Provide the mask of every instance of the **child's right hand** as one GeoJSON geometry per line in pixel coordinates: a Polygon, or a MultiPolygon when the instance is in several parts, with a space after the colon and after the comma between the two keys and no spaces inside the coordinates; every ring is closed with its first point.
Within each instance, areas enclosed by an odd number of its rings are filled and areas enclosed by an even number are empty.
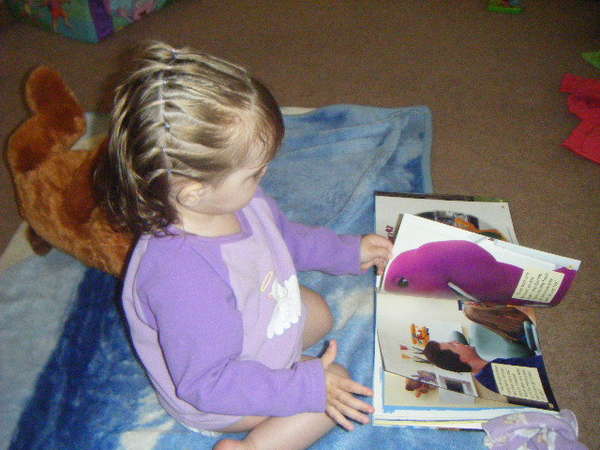
{"type": "Polygon", "coordinates": [[[371,405],[356,398],[354,394],[369,396],[373,395],[372,390],[352,380],[344,368],[334,363],[337,352],[337,344],[335,340],[332,340],[324,354],[320,357],[325,371],[325,377],[327,392],[327,403],[326,412],[330,418],[349,431],[353,430],[354,426],[348,418],[352,419],[360,423],[367,424],[370,420],[368,414],[372,413],[374,409],[371,405]]]}

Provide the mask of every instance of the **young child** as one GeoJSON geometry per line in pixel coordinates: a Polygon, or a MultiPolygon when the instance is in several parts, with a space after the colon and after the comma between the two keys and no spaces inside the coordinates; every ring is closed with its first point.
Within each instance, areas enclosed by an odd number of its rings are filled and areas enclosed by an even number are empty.
{"type": "Polygon", "coordinates": [[[139,236],[125,276],[123,302],[134,346],[166,411],[185,426],[196,431],[249,432],[244,440],[221,440],[215,448],[307,448],[337,424],[352,431],[354,421],[367,424],[372,407],[354,395],[372,396],[371,390],[353,381],[345,369],[334,363],[337,345],[333,340],[321,358],[303,357],[302,351],[319,341],[332,327],[332,315],[320,294],[298,284],[297,271],[318,270],[333,274],[357,274],[375,265],[381,270],[391,253],[391,242],[380,236],[339,236],[325,228],[309,227],[288,221],[275,204],[258,185],[279,148],[284,132],[280,110],[268,90],[239,66],[187,48],[177,49],[155,42],[143,50],[136,68],[116,91],[108,153],[95,175],[108,209],[119,223],[139,236]]]}

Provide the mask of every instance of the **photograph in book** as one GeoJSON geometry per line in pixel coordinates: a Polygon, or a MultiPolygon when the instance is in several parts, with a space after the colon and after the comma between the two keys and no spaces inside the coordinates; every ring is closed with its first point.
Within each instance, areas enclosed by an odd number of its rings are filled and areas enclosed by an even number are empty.
{"type": "MultiPolygon", "coordinates": [[[[514,290],[495,296],[474,288],[453,272],[440,282],[439,273],[429,274],[429,291],[415,293],[410,290],[411,277],[396,278],[391,289],[385,291],[385,281],[390,273],[391,262],[376,294],[376,323],[374,377],[374,423],[379,426],[412,425],[478,429],[487,420],[510,412],[527,410],[531,407],[552,410],[558,410],[545,370],[533,310],[525,305],[536,304],[531,299],[545,289],[542,298],[547,306],[555,303],[557,288],[529,286],[529,295],[515,300],[514,290]]],[[[575,272],[579,266],[578,261],[512,245],[488,244],[500,240],[517,242],[507,202],[461,196],[420,196],[384,193],[377,193],[376,198],[376,231],[395,241],[394,257],[431,242],[465,241],[467,246],[483,242],[486,252],[494,255],[495,262],[545,272],[565,267],[575,272]]],[[[440,262],[448,264],[449,259],[438,253],[438,260],[429,257],[426,264],[441,272],[440,262]]],[[[451,263],[468,265],[468,251],[451,263]]],[[[468,272],[475,278],[481,276],[471,263],[468,272]]]]}
{"type": "Polygon", "coordinates": [[[441,401],[471,404],[474,398],[544,409],[558,410],[548,379],[537,335],[535,319],[519,307],[509,305],[487,306],[462,301],[450,302],[427,298],[398,297],[392,294],[384,294],[378,297],[377,333],[384,371],[408,378],[403,388],[425,396],[433,388],[440,388],[436,394],[441,401]],[[464,394],[458,398],[454,393],[464,394]]]}
{"type": "Polygon", "coordinates": [[[383,192],[376,192],[376,218],[379,232],[387,235],[392,241],[395,236],[399,218],[401,214],[411,214],[430,219],[470,231],[485,234],[491,237],[498,237],[513,243],[518,243],[513,225],[508,203],[500,199],[474,196],[431,194],[406,194],[383,192]]]}
{"type": "Polygon", "coordinates": [[[529,248],[411,214],[402,214],[396,233],[393,256],[386,268],[382,288],[387,292],[424,297],[454,299],[458,296],[471,301],[489,304],[507,304],[541,306],[554,306],[560,302],[570,287],[579,267],[579,261],[529,248]]]}

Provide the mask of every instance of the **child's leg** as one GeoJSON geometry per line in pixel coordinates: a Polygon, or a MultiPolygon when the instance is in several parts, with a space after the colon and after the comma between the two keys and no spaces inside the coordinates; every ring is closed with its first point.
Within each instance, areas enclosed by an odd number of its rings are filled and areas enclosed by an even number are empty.
{"type": "Polygon", "coordinates": [[[323,338],[331,329],[333,325],[333,316],[326,302],[320,294],[306,287],[301,285],[300,290],[302,300],[306,306],[308,311],[308,315],[306,319],[303,340],[303,348],[306,349],[313,345],[323,338]]]}
{"type": "MultiPolygon", "coordinates": [[[[217,450],[240,449],[275,450],[283,449],[287,450],[304,449],[309,447],[326,434],[335,426],[335,422],[325,413],[304,413],[286,417],[253,417],[249,416],[221,431],[226,432],[241,432],[251,430],[243,440],[226,439],[219,441],[213,448],[217,450]]],[[[331,367],[336,373],[348,375],[347,369],[335,363],[331,367]]]]}
{"type": "Polygon", "coordinates": [[[217,450],[239,449],[274,450],[287,449],[285,450],[304,449],[309,447],[334,427],[334,422],[325,413],[303,413],[292,416],[268,418],[257,426],[242,440],[225,439],[218,442],[213,448],[217,450]]]}

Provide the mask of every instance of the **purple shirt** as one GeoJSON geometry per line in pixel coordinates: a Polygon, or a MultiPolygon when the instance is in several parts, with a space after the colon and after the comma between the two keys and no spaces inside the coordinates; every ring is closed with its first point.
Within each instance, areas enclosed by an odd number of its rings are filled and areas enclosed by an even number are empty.
{"type": "Polygon", "coordinates": [[[123,302],[134,346],[148,373],[164,408],[179,421],[194,429],[217,430],[232,424],[247,415],[286,416],[304,412],[324,412],[326,399],[324,372],[319,359],[300,362],[306,308],[301,302],[296,270],[317,270],[333,274],[360,273],[360,236],[338,236],[331,230],[306,226],[288,221],[270,198],[259,190],[251,202],[237,214],[242,231],[234,235],[212,238],[198,236],[170,227],[170,234],[160,237],[145,235],[139,239],[131,258],[125,279],[123,302]]]}

